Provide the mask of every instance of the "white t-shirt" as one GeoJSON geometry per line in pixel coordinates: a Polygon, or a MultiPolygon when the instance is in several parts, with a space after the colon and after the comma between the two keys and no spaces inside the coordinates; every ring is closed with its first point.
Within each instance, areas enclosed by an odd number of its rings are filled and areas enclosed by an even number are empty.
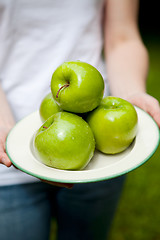
{"type": "MultiPolygon", "coordinates": [[[[105,80],[105,69],[102,57],[103,40],[102,23],[104,0],[14,0],[0,0],[0,83],[6,95],[16,120],[18,121],[39,108],[40,103],[43,98],[50,90],[50,82],[52,74],[57,67],[65,61],[76,60],[86,61],[96,67],[102,74],[105,80]]],[[[11,167],[10,169],[0,164],[0,185],[15,184],[36,181],[37,179],[19,171],[11,167]]]]}

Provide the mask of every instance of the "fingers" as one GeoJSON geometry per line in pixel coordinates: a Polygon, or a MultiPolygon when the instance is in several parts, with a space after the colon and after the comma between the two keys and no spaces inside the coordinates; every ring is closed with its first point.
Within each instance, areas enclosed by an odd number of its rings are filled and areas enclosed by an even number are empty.
{"type": "Polygon", "coordinates": [[[66,183],[62,183],[49,181],[41,179],[41,181],[46,183],[49,184],[59,187],[64,187],[70,189],[72,188],[74,184],[66,183]]]}
{"type": "Polygon", "coordinates": [[[151,115],[151,116],[155,121],[159,127],[160,129],[160,106],[158,100],[151,96],[145,93],[142,93],[134,95],[127,99],[129,101],[133,104],[147,112],[147,113],[151,115]]]}
{"type": "Polygon", "coordinates": [[[8,154],[6,154],[2,152],[0,152],[0,163],[5,165],[5,166],[9,167],[13,164],[12,163],[9,159],[7,155],[8,154]]]}
{"type": "Polygon", "coordinates": [[[148,103],[148,106],[147,111],[152,117],[156,122],[158,125],[160,129],[160,107],[159,102],[155,99],[153,98],[151,102],[148,103]]]}
{"type": "Polygon", "coordinates": [[[0,144],[0,164],[4,164],[5,166],[9,167],[13,164],[12,163],[8,157],[5,151],[4,145],[1,141],[0,144]]]}
{"type": "Polygon", "coordinates": [[[159,127],[160,129],[160,110],[158,111],[153,113],[153,119],[155,120],[159,127]]]}
{"type": "MultiPolygon", "coordinates": [[[[141,109],[144,109],[147,113],[151,115],[151,116],[155,121],[159,127],[160,129],[160,106],[158,100],[151,96],[147,94],[146,95],[144,99],[142,99],[142,102],[145,107],[141,109]]],[[[141,108],[141,105],[140,106],[141,108]]]]}

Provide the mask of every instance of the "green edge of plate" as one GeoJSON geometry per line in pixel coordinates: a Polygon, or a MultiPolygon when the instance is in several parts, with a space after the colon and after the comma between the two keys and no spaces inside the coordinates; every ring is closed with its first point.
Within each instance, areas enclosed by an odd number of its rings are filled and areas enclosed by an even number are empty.
{"type": "Polygon", "coordinates": [[[32,176],[40,179],[49,181],[53,182],[66,183],[85,183],[101,181],[107,180],[113,178],[118,177],[120,176],[128,173],[139,167],[149,160],[156,151],[159,145],[160,141],[160,133],[159,128],[157,124],[153,118],[147,113],[142,109],[136,106],[136,108],[139,108],[140,110],[145,112],[154,122],[157,128],[157,130],[159,133],[159,137],[156,145],[152,152],[141,162],[135,166],[133,167],[135,168],[128,169],[125,171],[119,172],[121,173],[111,175],[107,177],[105,177],[94,179],[89,179],[82,181],[84,180],[71,180],[69,181],[65,180],[61,181],[63,180],[52,179],[45,177],[43,177],[37,174],[35,174],[31,172],[26,170],[21,167],[18,166],[11,157],[9,153],[8,154],[7,144],[8,138],[12,131],[23,119],[16,123],[16,124],[13,128],[9,133],[6,139],[6,152],[10,160],[13,164],[15,166],[22,171],[32,176]]]}

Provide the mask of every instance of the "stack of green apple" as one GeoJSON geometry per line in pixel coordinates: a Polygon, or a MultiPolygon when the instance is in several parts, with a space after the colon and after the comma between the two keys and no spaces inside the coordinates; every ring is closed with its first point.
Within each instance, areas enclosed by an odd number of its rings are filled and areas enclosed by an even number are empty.
{"type": "Polygon", "coordinates": [[[39,110],[40,116],[43,123],[36,133],[34,140],[34,146],[36,155],[41,162],[48,166],[65,170],[80,170],[86,167],[94,155],[95,148],[105,154],[116,154],[125,150],[132,142],[136,136],[138,121],[136,110],[132,104],[125,100],[120,98],[110,96],[103,98],[104,86],[104,81],[99,71],[94,67],[87,63],[79,61],[69,61],[71,62],[66,62],[59,66],[52,75],[51,84],[51,91],[41,102],[39,110]]]}

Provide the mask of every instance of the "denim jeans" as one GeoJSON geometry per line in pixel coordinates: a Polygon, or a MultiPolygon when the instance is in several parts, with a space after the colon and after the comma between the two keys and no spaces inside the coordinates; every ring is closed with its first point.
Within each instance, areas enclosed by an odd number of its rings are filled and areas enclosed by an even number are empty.
{"type": "Polygon", "coordinates": [[[57,221],[58,227],[57,240],[106,240],[108,231],[114,215],[123,186],[125,176],[120,177],[105,181],[93,183],[79,184],[75,184],[72,189],[61,188],[55,187],[45,183],[40,182],[38,183],[15,185],[0,187],[0,240],[49,240],[50,226],[52,217],[55,217],[57,221]]]}

